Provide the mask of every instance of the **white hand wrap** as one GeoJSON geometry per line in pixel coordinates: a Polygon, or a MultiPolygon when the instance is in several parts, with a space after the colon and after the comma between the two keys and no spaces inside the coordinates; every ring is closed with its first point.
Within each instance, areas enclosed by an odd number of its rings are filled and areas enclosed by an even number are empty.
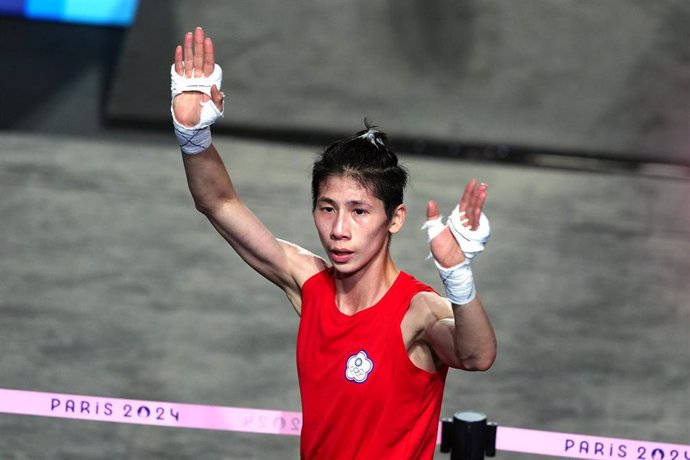
{"type": "MultiPolygon", "coordinates": [[[[171,112],[176,135],[181,149],[184,153],[192,155],[200,153],[209,147],[211,143],[211,137],[210,126],[219,118],[223,117],[223,111],[219,111],[212,100],[199,103],[202,107],[199,123],[192,127],[183,126],[175,117],[171,103],[171,112]]],[[[198,91],[211,96],[211,89],[214,84],[220,91],[222,80],[222,69],[217,63],[211,75],[202,77],[187,78],[176,73],[173,63],[171,70],[171,100],[184,91],[198,91]]]]}
{"type": "Polygon", "coordinates": [[[448,226],[466,258],[463,262],[453,267],[447,268],[441,266],[438,261],[433,259],[445,288],[447,298],[455,305],[465,305],[475,298],[476,294],[470,262],[479,252],[483,251],[490,236],[490,225],[487,217],[482,213],[480,217],[480,222],[477,230],[473,231],[462,225],[468,221],[464,216],[464,212],[460,212],[457,205],[448,219],[446,226],[442,222],[442,217],[428,220],[421,229],[427,231],[428,241],[430,242],[448,226]]]}
{"type": "Polygon", "coordinates": [[[477,230],[473,231],[462,225],[468,220],[464,217],[465,213],[459,211],[459,206],[456,206],[447,221],[447,224],[461,248],[466,258],[470,260],[474,258],[478,253],[483,251],[490,236],[490,227],[488,218],[481,212],[479,225],[477,230]]]}
{"type": "Polygon", "coordinates": [[[221,90],[222,74],[222,68],[216,63],[212,73],[208,76],[187,78],[183,75],[179,75],[176,71],[175,73],[174,63],[171,67],[171,90],[172,98],[185,91],[199,91],[211,97],[211,86],[216,85],[217,89],[221,90]]]}
{"type": "Polygon", "coordinates": [[[451,301],[453,305],[465,305],[472,301],[476,295],[472,271],[470,265],[470,261],[466,260],[456,266],[448,268],[442,267],[434,258],[434,262],[438,270],[446,292],[446,297],[451,301]]]}
{"type": "Polygon", "coordinates": [[[427,220],[423,226],[422,225],[422,230],[426,230],[429,243],[439,234],[447,227],[442,223],[443,216],[439,215],[439,217],[432,219],[427,220]]]}

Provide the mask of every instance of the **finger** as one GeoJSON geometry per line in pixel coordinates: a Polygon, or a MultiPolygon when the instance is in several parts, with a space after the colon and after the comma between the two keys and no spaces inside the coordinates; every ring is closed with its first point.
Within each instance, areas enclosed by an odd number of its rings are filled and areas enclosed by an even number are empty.
{"type": "Polygon", "coordinates": [[[204,44],[204,63],[203,68],[204,76],[208,76],[212,74],[214,70],[215,66],[215,62],[214,51],[213,43],[210,37],[206,37],[204,44]]]}
{"type": "Polygon", "coordinates": [[[471,230],[476,230],[480,223],[481,213],[485,202],[488,195],[487,188],[486,184],[482,184],[477,190],[472,204],[471,213],[471,230]]]}
{"type": "Polygon", "coordinates": [[[197,27],[194,32],[194,48],[193,55],[194,73],[194,77],[200,77],[203,75],[204,67],[204,32],[201,27],[197,27]]]}
{"type": "Polygon", "coordinates": [[[481,204],[479,201],[482,195],[486,195],[487,185],[482,183],[483,184],[477,184],[472,191],[468,201],[468,210],[473,209],[479,205],[481,208],[481,204]]]}
{"type": "Polygon", "coordinates": [[[434,200],[430,200],[427,204],[426,212],[427,216],[427,220],[435,219],[439,217],[438,205],[434,200]]]}
{"type": "Polygon", "coordinates": [[[183,53],[182,48],[183,47],[179,45],[175,48],[174,57],[174,68],[175,72],[179,75],[183,75],[184,67],[182,59],[183,53]]]}
{"type": "Polygon", "coordinates": [[[193,63],[193,53],[192,49],[193,40],[193,36],[191,32],[186,33],[184,38],[183,57],[185,77],[190,78],[192,77],[193,63]]]}
{"type": "Polygon", "coordinates": [[[459,209],[462,213],[462,211],[466,211],[469,205],[475,188],[477,183],[477,180],[473,178],[467,185],[461,198],[459,202],[459,209]]]}
{"type": "Polygon", "coordinates": [[[219,111],[223,112],[223,107],[225,95],[221,91],[220,92],[215,84],[211,88],[211,98],[214,104],[215,104],[219,111]]]}
{"type": "Polygon", "coordinates": [[[481,210],[477,209],[473,209],[471,213],[470,214],[467,224],[465,224],[465,227],[469,227],[472,231],[478,230],[476,229],[479,228],[479,219],[482,215],[481,210]]]}

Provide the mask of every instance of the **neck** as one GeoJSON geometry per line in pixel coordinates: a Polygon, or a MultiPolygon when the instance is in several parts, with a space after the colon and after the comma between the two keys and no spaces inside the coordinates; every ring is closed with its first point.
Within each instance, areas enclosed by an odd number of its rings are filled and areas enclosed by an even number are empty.
{"type": "Polygon", "coordinates": [[[390,288],[400,272],[389,255],[380,263],[365,267],[353,274],[344,274],[335,272],[336,303],[341,312],[351,315],[375,305],[385,294],[390,288]]]}

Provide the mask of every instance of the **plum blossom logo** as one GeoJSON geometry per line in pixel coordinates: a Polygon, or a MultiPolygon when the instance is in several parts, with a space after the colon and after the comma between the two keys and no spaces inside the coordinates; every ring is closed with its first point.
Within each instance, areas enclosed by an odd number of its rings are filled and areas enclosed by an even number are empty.
{"type": "Polygon", "coordinates": [[[374,366],[373,361],[369,358],[364,350],[362,350],[357,353],[350,356],[347,361],[346,366],[346,371],[345,373],[346,379],[354,382],[360,384],[366,381],[374,366]]]}

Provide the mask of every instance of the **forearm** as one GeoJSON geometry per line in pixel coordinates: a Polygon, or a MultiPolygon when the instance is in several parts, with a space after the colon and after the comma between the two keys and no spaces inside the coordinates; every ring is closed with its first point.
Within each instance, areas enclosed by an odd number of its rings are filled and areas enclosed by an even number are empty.
{"type": "Polygon", "coordinates": [[[463,369],[484,371],[491,367],[496,357],[497,343],[494,330],[489,318],[479,298],[475,297],[471,302],[461,306],[453,305],[454,322],[453,337],[455,356],[463,369]]]}
{"type": "Polygon", "coordinates": [[[182,155],[188,185],[196,207],[201,212],[210,217],[221,206],[238,198],[227,170],[220,155],[212,144],[209,148],[201,154],[193,155],[182,155]]]}

